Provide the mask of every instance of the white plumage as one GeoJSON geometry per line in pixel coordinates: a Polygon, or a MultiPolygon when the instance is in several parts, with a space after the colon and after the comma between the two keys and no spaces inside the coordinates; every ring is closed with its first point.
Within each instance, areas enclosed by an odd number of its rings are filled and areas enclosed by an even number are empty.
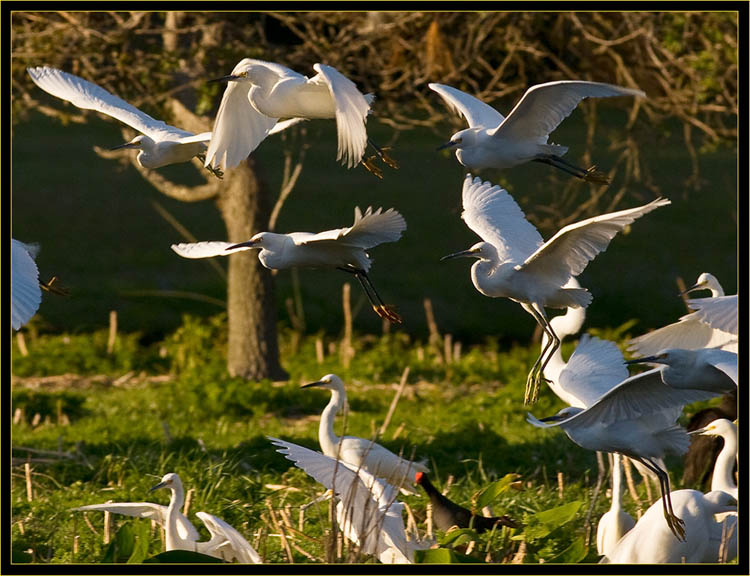
{"type": "Polygon", "coordinates": [[[232,168],[245,159],[265,138],[280,118],[336,119],[338,138],[338,159],[349,168],[356,166],[362,158],[367,144],[366,121],[373,95],[362,95],[354,83],[333,67],[317,63],[313,67],[318,74],[309,78],[279,64],[246,58],[237,64],[230,75],[220,79],[228,81],[215,121],[212,138],[206,156],[206,166],[232,168]]]}
{"type": "Polygon", "coordinates": [[[25,244],[12,238],[12,325],[14,330],[18,330],[32,318],[40,306],[42,297],[39,281],[39,274],[35,259],[39,247],[25,244]]]}

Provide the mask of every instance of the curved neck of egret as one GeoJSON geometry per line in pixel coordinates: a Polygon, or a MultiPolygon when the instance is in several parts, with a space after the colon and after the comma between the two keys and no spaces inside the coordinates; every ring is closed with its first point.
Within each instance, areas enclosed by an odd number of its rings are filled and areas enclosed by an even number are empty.
{"type": "Polygon", "coordinates": [[[346,393],[343,386],[337,385],[331,389],[331,399],[321,414],[321,418],[319,428],[319,440],[323,453],[332,457],[337,457],[339,438],[334,431],[334,420],[337,413],[344,405],[346,401],[346,393]]]}
{"type": "Polygon", "coordinates": [[[612,472],[612,497],[611,508],[612,510],[621,509],[622,495],[623,491],[622,480],[622,456],[618,453],[613,453],[612,472]]]}
{"type": "Polygon", "coordinates": [[[724,441],[724,445],[716,460],[712,477],[711,488],[712,491],[719,490],[730,494],[737,498],[738,494],[738,488],[733,477],[733,470],[737,452],[737,438],[735,430],[729,430],[721,435],[724,441]]]}
{"type": "Polygon", "coordinates": [[[170,501],[167,509],[165,521],[165,527],[166,551],[181,549],[181,540],[178,534],[177,521],[177,517],[184,504],[184,492],[181,485],[177,484],[170,487],[171,493],[170,501]]]}

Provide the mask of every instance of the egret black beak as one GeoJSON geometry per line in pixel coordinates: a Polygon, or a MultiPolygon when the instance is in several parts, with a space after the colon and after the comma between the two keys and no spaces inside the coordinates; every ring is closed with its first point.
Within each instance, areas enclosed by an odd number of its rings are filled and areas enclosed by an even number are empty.
{"type": "Polygon", "coordinates": [[[634,359],[625,362],[626,365],[636,364],[643,363],[663,363],[659,356],[651,356],[634,359]]]}
{"type": "Polygon", "coordinates": [[[709,429],[709,427],[704,427],[699,429],[691,431],[688,432],[688,435],[698,435],[706,433],[709,429]]]}
{"type": "Polygon", "coordinates": [[[132,148],[137,148],[139,143],[135,142],[126,142],[126,143],[109,148],[109,151],[113,151],[121,149],[132,148]]]}
{"type": "Polygon", "coordinates": [[[679,293],[678,295],[681,296],[685,295],[697,290],[703,289],[707,289],[706,285],[702,283],[698,283],[687,289],[679,293]]]}
{"type": "Polygon", "coordinates": [[[149,491],[152,492],[165,487],[167,486],[167,483],[165,482],[161,482],[156,485],[152,487],[149,491]]]}
{"type": "Polygon", "coordinates": [[[301,385],[300,388],[307,388],[312,387],[321,386],[326,384],[326,382],[322,381],[316,381],[318,382],[314,382],[301,385]]]}
{"type": "Polygon", "coordinates": [[[450,148],[457,146],[460,142],[461,141],[450,141],[448,142],[443,144],[437,147],[436,150],[437,151],[450,148]]]}
{"type": "Polygon", "coordinates": [[[540,420],[538,421],[545,422],[557,422],[563,420],[567,418],[567,416],[563,415],[556,414],[554,415],[538,419],[540,420]]]}
{"type": "Polygon", "coordinates": [[[466,250],[451,254],[445,256],[440,259],[440,261],[443,261],[459,257],[468,257],[472,256],[475,252],[471,249],[467,249],[469,250],[466,250]]]}
{"type": "Polygon", "coordinates": [[[253,247],[257,244],[257,240],[252,240],[251,238],[251,240],[233,245],[226,248],[227,251],[243,247],[253,247]]]}
{"type": "Polygon", "coordinates": [[[227,75],[219,78],[213,79],[212,79],[207,82],[211,83],[224,83],[238,80],[242,77],[235,75],[227,75]]]}

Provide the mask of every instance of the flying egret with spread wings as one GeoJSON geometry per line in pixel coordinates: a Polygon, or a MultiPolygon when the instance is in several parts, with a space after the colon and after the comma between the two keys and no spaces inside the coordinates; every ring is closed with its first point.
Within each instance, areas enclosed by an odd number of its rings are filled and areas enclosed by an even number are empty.
{"type": "Polygon", "coordinates": [[[201,542],[199,532],[181,510],[185,501],[184,489],[180,477],[175,473],[167,473],[151,491],[167,487],[171,493],[169,506],[148,502],[130,502],[126,503],[112,502],[76,507],[72,511],[104,511],[153,520],[165,529],[166,551],[185,550],[197,552],[230,561],[236,560],[241,563],[262,563],[259,555],[239,532],[220,518],[205,512],[197,512],[196,515],[201,519],[211,535],[210,540],[201,542]]]}
{"type": "MultiPolygon", "coordinates": [[[[360,163],[368,143],[366,121],[374,95],[361,93],[353,82],[333,67],[318,63],[313,65],[316,75],[309,78],[277,63],[245,58],[236,65],[231,74],[217,80],[228,82],[217,114],[205,162],[206,166],[229,168],[235,167],[257,148],[280,118],[335,119],[338,133],[338,159],[350,169],[360,163]]],[[[393,167],[397,167],[389,157],[373,144],[381,159],[393,167]]]]}
{"type": "Polygon", "coordinates": [[[509,114],[505,117],[489,105],[466,93],[447,85],[432,83],[428,86],[443,98],[450,108],[462,115],[468,121],[469,127],[454,134],[449,142],[439,148],[455,148],[458,161],[471,170],[490,168],[504,169],[531,161],[542,162],[560,169],[578,178],[598,183],[608,183],[608,177],[592,168],[583,169],[565,161],[562,157],[567,151],[567,147],[548,143],[549,134],[576,108],[580,101],[588,97],[645,96],[643,91],[603,83],[584,81],[555,81],[530,87],[509,114]]]}
{"type": "Polygon", "coordinates": [[[531,314],[550,339],[528,374],[524,403],[536,402],[539,383],[549,359],[561,343],[546,317],[544,307],[563,308],[588,306],[593,296],[584,288],[565,288],[570,278],[579,275],[596,255],[605,250],[614,236],[637,219],[658,207],[670,204],[669,200],[660,198],[642,206],[597,216],[564,227],[548,241],[544,241],[535,227],[530,223],[509,193],[500,187],[467,174],[463,186],[463,221],[484,240],[466,250],[443,257],[443,260],[463,256],[477,259],[471,269],[472,282],[478,291],[489,297],[505,297],[520,303],[524,310],[531,314]]]}
{"type": "Polygon", "coordinates": [[[375,312],[381,317],[400,324],[401,318],[390,306],[385,304],[374,287],[368,274],[372,261],[367,251],[381,243],[397,241],[406,227],[405,219],[394,208],[384,211],[380,208],[374,211],[369,206],[363,215],[357,206],[352,227],[330,230],[318,233],[298,232],[283,234],[268,232],[257,233],[249,241],[238,243],[215,241],[173,244],[171,248],[179,255],[186,258],[201,258],[225,255],[256,248],[260,249],[259,259],[263,266],[270,269],[285,269],[293,267],[334,268],[353,274],[360,282],[375,312]]]}

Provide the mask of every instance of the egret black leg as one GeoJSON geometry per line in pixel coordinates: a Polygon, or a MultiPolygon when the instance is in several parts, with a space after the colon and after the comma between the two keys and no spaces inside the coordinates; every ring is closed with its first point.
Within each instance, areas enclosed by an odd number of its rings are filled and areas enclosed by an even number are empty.
{"type": "Polygon", "coordinates": [[[655,473],[659,480],[662,501],[665,518],[670,529],[678,540],[685,541],[684,521],[675,515],[672,506],[668,473],[660,468],[658,465],[648,458],[635,458],[640,462],[655,473]]]}
{"type": "Polygon", "coordinates": [[[352,267],[339,267],[338,269],[354,275],[360,283],[373,309],[377,315],[394,323],[401,323],[402,319],[390,306],[386,305],[380,296],[364,270],[359,269],[352,267]]]}
{"type": "Polygon", "coordinates": [[[561,157],[557,156],[540,156],[533,160],[550,165],[576,177],[583,180],[601,184],[609,184],[609,179],[604,173],[597,171],[595,166],[585,169],[576,166],[568,162],[561,157]]]}

